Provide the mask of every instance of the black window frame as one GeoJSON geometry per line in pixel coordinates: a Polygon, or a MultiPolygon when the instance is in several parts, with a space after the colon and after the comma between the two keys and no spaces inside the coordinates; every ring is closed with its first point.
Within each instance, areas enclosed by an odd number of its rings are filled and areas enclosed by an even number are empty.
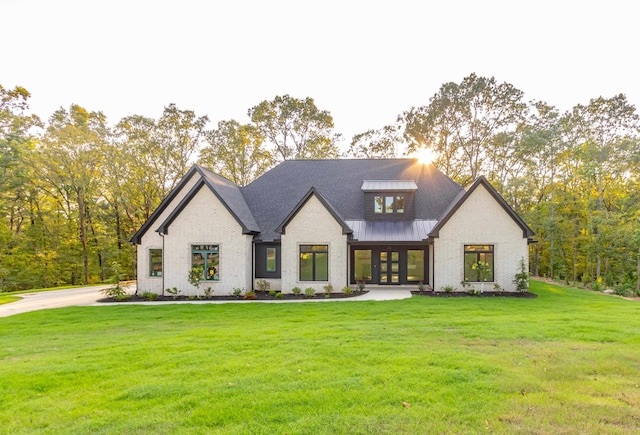
{"type": "Polygon", "coordinates": [[[464,244],[463,263],[463,277],[465,281],[474,283],[487,282],[494,282],[495,278],[495,245],[491,244],[464,244]],[[487,257],[489,254],[491,267],[490,276],[482,282],[480,279],[478,270],[476,273],[475,279],[469,279],[466,272],[467,256],[475,255],[475,260],[472,264],[477,264],[480,260],[488,264],[487,257]],[[471,247],[475,247],[472,250],[471,247]]]}
{"type": "Polygon", "coordinates": [[[149,277],[158,278],[163,277],[163,253],[161,248],[149,248],[149,277]],[[154,274],[154,264],[158,264],[153,262],[154,256],[154,251],[159,251],[159,257],[160,261],[159,263],[160,267],[159,271],[156,270],[154,274]]]}
{"type": "Polygon", "coordinates": [[[374,196],[374,215],[381,215],[404,214],[406,209],[406,196],[403,194],[379,194],[374,196]],[[403,205],[400,209],[399,204],[403,205]],[[388,210],[389,206],[390,205],[391,210],[388,210]],[[378,210],[377,206],[381,206],[378,210]],[[389,204],[389,200],[392,202],[389,204]]]}
{"type": "Polygon", "coordinates": [[[329,282],[329,244],[301,244],[299,247],[299,271],[298,277],[300,282],[329,282]],[[302,268],[303,255],[312,255],[312,280],[302,278],[302,268]],[[317,279],[317,254],[326,254],[326,279],[317,279]],[[314,249],[323,247],[325,249],[314,249]]]}

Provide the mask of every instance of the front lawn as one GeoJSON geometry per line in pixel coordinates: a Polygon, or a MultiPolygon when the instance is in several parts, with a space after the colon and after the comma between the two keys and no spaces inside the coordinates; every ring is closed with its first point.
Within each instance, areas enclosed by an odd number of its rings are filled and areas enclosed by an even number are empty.
{"type": "Polygon", "coordinates": [[[402,301],[270,304],[186,305],[76,307],[35,312],[0,319],[0,432],[17,433],[348,433],[516,433],[627,433],[640,431],[640,303],[609,296],[532,281],[536,299],[500,298],[434,298],[417,296],[402,301]]]}

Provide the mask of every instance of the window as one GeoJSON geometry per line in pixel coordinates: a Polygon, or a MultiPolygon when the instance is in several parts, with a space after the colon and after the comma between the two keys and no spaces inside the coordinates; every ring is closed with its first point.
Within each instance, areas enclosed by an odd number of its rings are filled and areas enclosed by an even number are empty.
{"type": "Polygon", "coordinates": [[[202,272],[202,279],[210,281],[218,281],[220,272],[219,267],[219,245],[192,245],[192,268],[201,268],[202,272]]]}
{"type": "Polygon", "coordinates": [[[405,197],[401,195],[395,196],[374,196],[374,214],[381,214],[383,213],[388,214],[398,213],[400,214],[404,213],[405,207],[405,197]]]}
{"type": "Polygon", "coordinates": [[[424,271],[425,269],[424,250],[407,250],[407,281],[425,281],[424,271]]]}
{"type": "Polygon", "coordinates": [[[300,245],[300,281],[328,281],[328,245],[300,245]]]}
{"type": "Polygon", "coordinates": [[[269,272],[276,272],[276,249],[275,247],[271,247],[266,249],[266,271],[269,272]]]}
{"type": "Polygon", "coordinates": [[[162,249],[149,249],[149,277],[162,277],[163,268],[162,265],[162,249]]]}
{"type": "Polygon", "coordinates": [[[371,280],[372,276],[371,271],[372,250],[354,250],[354,277],[356,281],[371,280]]]}
{"type": "Polygon", "coordinates": [[[490,282],[494,281],[494,245],[464,245],[464,279],[470,282],[490,282]]]}

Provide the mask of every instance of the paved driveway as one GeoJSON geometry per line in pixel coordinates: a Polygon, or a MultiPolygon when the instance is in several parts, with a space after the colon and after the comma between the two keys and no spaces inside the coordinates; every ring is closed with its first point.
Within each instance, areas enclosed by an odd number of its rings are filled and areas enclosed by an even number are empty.
{"type": "Polygon", "coordinates": [[[61,290],[15,295],[22,298],[21,300],[6,304],[0,305],[0,317],[4,317],[16,314],[44,309],[83,305],[91,305],[104,296],[99,291],[110,286],[106,285],[104,286],[98,286],[84,287],[65,290],[61,290]]]}

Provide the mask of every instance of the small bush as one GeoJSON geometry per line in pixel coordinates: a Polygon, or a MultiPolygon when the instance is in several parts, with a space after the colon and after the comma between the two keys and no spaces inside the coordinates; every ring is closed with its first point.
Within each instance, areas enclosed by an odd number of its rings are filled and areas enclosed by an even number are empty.
{"type": "Polygon", "coordinates": [[[426,289],[425,288],[423,281],[419,281],[418,286],[418,290],[422,292],[426,289]]]}
{"type": "Polygon", "coordinates": [[[357,284],[358,291],[364,291],[366,284],[364,280],[360,281],[358,281],[357,284]]]}
{"type": "Polygon", "coordinates": [[[239,298],[242,296],[243,292],[243,290],[239,288],[234,288],[232,292],[233,295],[239,298]]]}
{"type": "Polygon", "coordinates": [[[173,299],[177,299],[181,291],[179,290],[175,287],[171,288],[167,288],[165,291],[171,295],[172,295],[173,299]]]}
{"type": "Polygon", "coordinates": [[[342,292],[346,295],[351,295],[353,291],[350,286],[345,286],[342,290],[342,292]]]}
{"type": "Polygon", "coordinates": [[[157,294],[153,292],[146,291],[142,293],[142,298],[149,301],[154,301],[158,299],[158,294],[157,294]]]}
{"type": "Polygon", "coordinates": [[[494,286],[494,291],[499,292],[500,292],[504,291],[502,287],[497,283],[494,283],[493,288],[494,286]]]}
{"type": "Polygon", "coordinates": [[[309,287],[305,289],[304,294],[306,298],[314,298],[315,296],[316,290],[313,288],[309,287]]]}
{"type": "Polygon", "coordinates": [[[324,291],[324,295],[326,298],[330,297],[332,292],[333,292],[333,286],[330,284],[326,284],[328,285],[323,286],[324,291]]]}
{"type": "Polygon", "coordinates": [[[295,287],[292,289],[292,293],[295,295],[300,295],[302,291],[301,288],[297,287],[295,287]]]}
{"type": "Polygon", "coordinates": [[[213,289],[210,287],[208,287],[204,289],[204,294],[206,298],[211,298],[213,293],[213,289]]]}
{"type": "Polygon", "coordinates": [[[525,264],[524,257],[522,257],[519,264],[519,269],[514,278],[513,283],[516,287],[516,290],[520,292],[525,292],[528,290],[529,282],[529,275],[525,264]]]}
{"type": "Polygon", "coordinates": [[[275,299],[283,299],[284,296],[282,292],[277,292],[275,297],[277,298],[275,299]]]}
{"type": "Polygon", "coordinates": [[[269,290],[269,295],[273,297],[274,296],[276,296],[277,292],[276,290],[269,290]]]}
{"type": "Polygon", "coordinates": [[[623,296],[625,297],[633,294],[634,292],[632,288],[628,285],[623,284],[621,285],[616,285],[614,288],[614,292],[616,295],[623,296]]]}
{"type": "Polygon", "coordinates": [[[270,289],[270,282],[266,280],[262,279],[257,281],[256,282],[256,287],[258,291],[266,291],[270,289]]]}
{"type": "Polygon", "coordinates": [[[243,299],[248,300],[252,299],[256,299],[256,292],[252,291],[246,291],[244,294],[243,299]]]}
{"type": "Polygon", "coordinates": [[[445,286],[441,287],[441,291],[445,292],[446,293],[451,293],[457,290],[456,289],[456,288],[450,285],[445,286]]]}
{"type": "Polygon", "coordinates": [[[468,293],[472,295],[478,295],[482,294],[482,291],[474,288],[472,288],[468,290],[468,293]]]}

